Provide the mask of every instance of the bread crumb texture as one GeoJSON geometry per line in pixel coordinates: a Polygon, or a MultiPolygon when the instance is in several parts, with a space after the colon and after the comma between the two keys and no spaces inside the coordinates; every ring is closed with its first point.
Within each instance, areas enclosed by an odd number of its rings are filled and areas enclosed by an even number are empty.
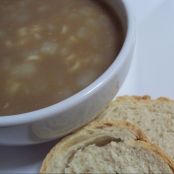
{"type": "Polygon", "coordinates": [[[76,174],[81,173],[114,173],[118,174],[127,173],[137,173],[142,174],[146,173],[157,174],[168,174],[173,173],[174,169],[174,162],[166,155],[156,146],[149,143],[141,130],[136,126],[126,121],[121,121],[109,119],[102,119],[91,123],[85,127],[74,133],[64,138],[49,152],[44,160],[41,168],[40,173],[47,173],[51,174],[56,173],[72,173],[76,174]]]}
{"type": "Polygon", "coordinates": [[[166,151],[174,160],[174,101],[163,97],[153,100],[148,96],[139,97],[133,96],[121,96],[123,97],[119,97],[114,101],[113,101],[107,109],[102,113],[101,113],[99,117],[110,118],[117,120],[126,120],[138,125],[144,131],[147,136],[151,138],[152,143],[159,145],[162,149],[166,151]]]}
{"type": "Polygon", "coordinates": [[[140,173],[138,174],[145,173],[152,173],[150,174],[156,173],[160,174],[168,173],[172,173],[172,172],[168,165],[164,164],[164,161],[158,156],[152,152],[148,150],[138,146],[134,146],[124,143],[120,143],[113,142],[101,147],[94,144],[87,146],[83,149],[78,150],[73,156],[71,160],[67,166],[64,171],[66,173],[121,173],[140,173]]]}

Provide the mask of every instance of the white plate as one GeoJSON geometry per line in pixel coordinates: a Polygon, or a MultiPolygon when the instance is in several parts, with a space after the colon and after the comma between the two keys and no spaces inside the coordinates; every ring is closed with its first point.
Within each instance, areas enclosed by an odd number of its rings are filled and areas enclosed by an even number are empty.
{"type": "MultiPolygon", "coordinates": [[[[132,95],[143,95],[147,94],[154,97],[165,96],[172,98],[174,98],[174,36],[174,0],[166,0],[158,9],[154,12],[138,27],[137,32],[137,40],[136,55],[129,74],[123,86],[118,95],[123,95],[127,94],[132,95]]],[[[34,173],[38,173],[41,162],[46,154],[49,150],[55,143],[55,142],[50,143],[32,146],[18,147],[4,147],[0,146],[0,173],[6,174],[15,173],[27,174],[34,173]]]]}

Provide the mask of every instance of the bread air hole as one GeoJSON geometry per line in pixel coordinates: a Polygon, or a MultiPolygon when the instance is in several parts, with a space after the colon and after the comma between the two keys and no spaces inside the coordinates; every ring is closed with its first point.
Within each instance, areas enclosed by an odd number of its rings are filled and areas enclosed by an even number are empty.
{"type": "MultiPolygon", "coordinates": [[[[81,150],[82,152],[83,150],[86,146],[87,146],[95,144],[96,146],[101,147],[106,146],[106,145],[111,143],[112,142],[120,143],[124,141],[119,137],[118,138],[112,137],[104,136],[102,137],[98,137],[94,140],[93,138],[92,141],[93,142],[86,142],[86,143],[84,142],[83,146],[79,147],[78,146],[77,144],[77,146],[78,148],[74,150],[72,151],[67,160],[65,168],[68,168],[69,166],[69,164],[73,159],[77,151],[81,150]]],[[[81,141],[80,143],[82,143],[81,141]]]]}

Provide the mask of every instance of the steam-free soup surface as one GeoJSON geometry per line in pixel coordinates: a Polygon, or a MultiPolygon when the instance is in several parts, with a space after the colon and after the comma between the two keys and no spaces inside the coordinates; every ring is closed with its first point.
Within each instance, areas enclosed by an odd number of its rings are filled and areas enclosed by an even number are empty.
{"type": "Polygon", "coordinates": [[[72,95],[87,86],[106,70],[106,69],[114,60],[122,44],[122,30],[118,19],[106,8],[97,1],[87,0],[1,0],[0,3],[0,115],[4,115],[17,114],[31,111],[52,105],[72,95]]]}

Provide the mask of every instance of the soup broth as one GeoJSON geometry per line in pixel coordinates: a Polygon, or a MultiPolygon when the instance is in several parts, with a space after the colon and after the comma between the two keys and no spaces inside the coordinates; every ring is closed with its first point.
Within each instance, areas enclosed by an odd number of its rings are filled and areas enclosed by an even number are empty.
{"type": "Polygon", "coordinates": [[[104,72],[113,61],[117,55],[123,43],[123,33],[121,24],[118,18],[113,14],[109,8],[104,5],[99,1],[91,0],[1,0],[0,7],[0,115],[8,115],[24,113],[43,108],[56,103],[78,92],[88,85],[104,72]]]}

